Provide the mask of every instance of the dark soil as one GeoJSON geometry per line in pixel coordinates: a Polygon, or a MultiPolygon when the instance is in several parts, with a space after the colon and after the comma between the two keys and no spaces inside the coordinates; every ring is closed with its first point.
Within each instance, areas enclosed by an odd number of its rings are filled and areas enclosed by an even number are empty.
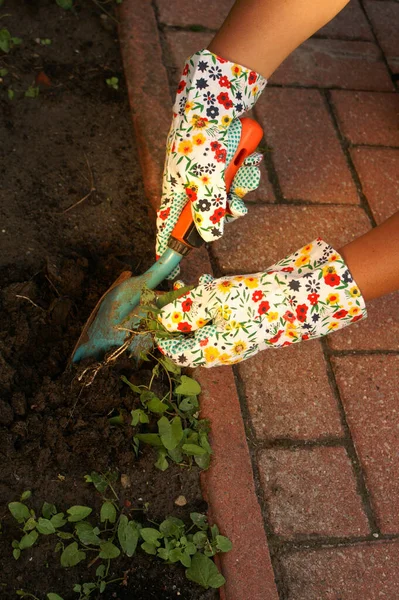
{"type": "MultiPolygon", "coordinates": [[[[182,470],[176,466],[163,473],[153,467],[154,453],[148,448],[136,459],[132,449],[132,428],[110,426],[108,418],[116,408],[133,409],[134,395],[120,379],[122,373],[137,384],[149,382],[149,367],[138,369],[126,358],[111,369],[100,372],[91,386],[82,388],[75,369],[67,369],[68,360],[83,324],[100,296],[125,267],[137,274],[149,267],[153,259],[154,233],[148,214],[132,132],[115,24],[90,0],[78,2],[74,12],[65,12],[51,0],[6,0],[0,14],[7,14],[0,24],[24,42],[0,59],[0,67],[9,69],[0,86],[0,184],[1,188],[0,225],[1,246],[0,273],[2,287],[0,309],[0,513],[3,534],[0,539],[0,598],[16,598],[15,589],[22,588],[44,599],[47,592],[57,592],[66,600],[78,597],[72,590],[73,584],[93,580],[97,565],[61,569],[51,536],[13,560],[11,542],[19,532],[8,512],[7,503],[18,499],[23,490],[33,490],[30,505],[38,511],[44,501],[55,503],[60,511],[76,503],[100,507],[101,497],[83,478],[89,472],[112,470],[124,475],[125,487],[117,483],[121,504],[133,519],[160,521],[170,514],[187,520],[190,512],[207,510],[200,496],[198,469],[182,470]],[[24,98],[24,90],[39,80],[40,93],[37,98],[24,98]],[[110,77],[119,77],[119,90],[112,90],[104,81],[110,77]],[[180,509],[173,502],[182,493],[189,503],[180,509]],[[34,41],[38,38],[51,38],[52,44],[46,47],[34,41]],[[90,192],[92,176],[95,189],[82,203],[72,206],[90,192]],[[13,101],[6,98],[9,86],[16,92],[13,101]],[[148,513],[131,510],[141,508],[149,502],[148,513]]],[[[132,559],[117,559],[110,575],[120,577],[126,572],[127,585],[108,588],[101,598],[170,599],[210,600],[217,597],[217,592],[204,590],[186,580],[183,568],[165,565],[139,551],[132,559]]]]}

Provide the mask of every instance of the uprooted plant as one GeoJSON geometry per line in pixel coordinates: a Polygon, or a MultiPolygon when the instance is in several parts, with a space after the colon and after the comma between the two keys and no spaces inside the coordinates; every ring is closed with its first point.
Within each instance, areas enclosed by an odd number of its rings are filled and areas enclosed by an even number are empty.
{"type": "MultiPolygon", "coordinates": [[[[78,600],[86,600],[94,592],[102,593],[110,584],[123,581],[123,577],[110,579],[109,574],[111,563],[120,556],[133,557],[139,545],[145,553],[155,556],[169,564],[180,562],[185,568],[186,578],[208,589],[220,587],[226,582],[211,559],[216,553],[227,552],[232,548],[230,540],[220,534],[216,525],[209,526],[206,516],[199,513],[190,513],[191,524],[187,525],[180,519],[170,516],[158,524],[149,520],[145,523],[130,519],[125,508],[120,508],[118,496],[114,488],[117,478],[117,473],[102,473],[93,472],[85,477],[86,482],[92,483],[102,496],[102,503],[99,516],[93,519],[94,513],[92,507],[79,505],[71,506],[61,513],[53,503],[43,502],[40,516],[25,503],[31,496],[31,491],[25,491],[18,501],[12,502],[8,505],[10,512],[19,525],[20,537],[12,542],[13,556],[18,561],[22,553],[40,541],[40,536],[54,536],[57,540],[53,553],[60,553],[60,565],[65,568],[70,568],[90,558],[90,566],[98,562],[95,581],[74,584],[73,591],[79,594],[78,600]]],[[[62,596],[50,591],[46,596],[51,600],[62,600],[62,596]]],[[[27,591],[17,590],[20,596],[35,597],[27,591]]]]}

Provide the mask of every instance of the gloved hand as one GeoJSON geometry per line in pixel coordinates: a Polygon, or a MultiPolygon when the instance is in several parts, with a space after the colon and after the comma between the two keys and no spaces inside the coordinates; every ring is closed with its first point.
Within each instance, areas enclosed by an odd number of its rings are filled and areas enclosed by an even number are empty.
{"type": "MultiPolygon", "coordinates": [[[[266,84],[266,80],[256,72],[218,57],[208,50],[201,50],[188,59],[179,85],[173,110],[174,114],[168,138],[164,170],[162,198],[157,223],[158,230],[156,248],[157,256],[162,255],[166,248],[169,237],[186,202],[191,200],[194,221],[201,236],[207,241],[215,240],[222,235],[227,204],[227,197],[224,176],[226,165],[233,156],[240,137],[240,125],[238,118],[252,108],[266,84]],[[230,152],[228,152],[227,139],[229,139],[230,152]]],[[[241,184],[250,182],[243,171],[239,180],[233,183],[233,187],[242,188],[240,196],[244,195],[246,189],[256,189],[241,184]]],[[[230,208],[235,216],[240,216],[244,210],[242,203],[232,202],[230,208]]],[[[255,163],[260,159],[256,156],[255,163]]]]}
{"type": "Polygon", "coordinates": [[[159,348],[180,366],[204,366],[208,367],[238,363],[269,347],[287,346],[300,341],[316,338],[337,330],[367,316],[364,300],[343,259],[333,248],[319,238],[272,266],[266,272],[240,276],[230,276],[214,280],[211,276],[203,276],[201,283],[183,297],[164,307],[158,317],[167,330],[187,333],[179,338],[158,340],[159,348]]]}

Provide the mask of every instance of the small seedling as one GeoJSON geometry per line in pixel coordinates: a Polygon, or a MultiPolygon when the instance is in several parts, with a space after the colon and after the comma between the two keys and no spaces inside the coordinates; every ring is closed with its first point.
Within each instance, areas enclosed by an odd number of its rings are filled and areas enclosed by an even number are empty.
{"type": "Polygon", "coordinates": [[[39,95],[40,91],[38,86],[35,86],[31,85],[25,92],[24,96],[28,98],[37,98],[39,95]]]}
{"type": "Polygon", "coordinates": [[[35,39],[36,43],[37,43],[43,46],[48,46],[52,44],[52,40],[49,38],[37,38],[35,39]]]}
{"type": "MultiPolygon", "coordinates": [[[[211,559],[217,553],[231,550],[231,541],[220,534],[216,525],[210,527],[205,515],[198,513],[190,513],[191,524],[188,528],[182,520],[169,516],[158,525],[151,520],[151,527],[129,518],[120,507],[119,499],[113,486],[117,478],[117,474],[93,472],[85,476],[87,482],[92,483],[103,496],[103,502],[95,525],[90,521],[95,514],[90,506],[74,505],[60,513],[53,503],[44,502],[39,516],[24,503],[31,497],[31,491],[25,491],[21,496],[19,501],[11,502],[8,507],[12,515],[19,525],[22,535],[22,539],[12,541],[13,555],[16,560],[20,558],[21,552],[33,546],[43,536],[56,536],[58,540],[53,551],[60,554],[61,567],[72,568],[90,557],[90,564],[100,560],[95,581],[74,585],[73,590],[79,594],[79,600],[86,600],[95,590],[102,594],[107,586],[123,579],[108,579],[111,562],[123,554],[130,558],[137,552],[138,545],[147,554],[155,556],[169,564],[180,562],[186,569],[186,577],[206,588],[218,588],[226,582],[211,559]],[[112,498],[104,496],[108,489],[112,492],[112,498]]],[[[34,595],[23,590],[17,590],[18,595],[37,599],[34,595]]],[[[47,593],[48,600],[63,600],[55,593],[47,593]]]]}
{"type": "Polygon", "coordinates": [[[118,90],[119,88],[119,78],[115,77],[112,77],[105,80],[107,85],[115,90],[118,90]]]}
{"type": "Polygon", "coordinates": [[[61,8],[65,10],[71,10],[73,6],[73,0],[56,0],[56,4],[61,8]]]}
{"type": "Polygon", "coordinates": [[[4,28],[0,30],[0,48],[4,53],[8,53],[17,45],[21,44],[22,40],[20,38],[12,36],[8,29],[4,28]]]}

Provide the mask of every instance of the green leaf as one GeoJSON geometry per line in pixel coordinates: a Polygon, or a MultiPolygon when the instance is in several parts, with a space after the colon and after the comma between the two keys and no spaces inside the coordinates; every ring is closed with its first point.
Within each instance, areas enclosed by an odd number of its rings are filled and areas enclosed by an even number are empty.
{"type": "Polygon", "coordinates": [[[75,527],[76,533],[81,543],[85,545],[96,545],[94,546],[100,545],[102,540],[98,537],[93,528],[91,524],[87,522],[78,522],[75,527]]]}
{"type": "Polygon", "coordinates": [[[107,541],[100,544],[100,550],[99,557],[105,559],[111,559],[116,558],[120,555],[120,551],[119,548],[109,541],[107,541]]]}
{"type": "Polygon", "coordinates": [[[52,516],[50,520],[52,524],[55,528],[59,528],[64,526],[65,525],[67,521],[64,518],[64,513],[58,513],[53,516],[52,516]]]}
{"type": "Polygon", "coordinates": [[[175,375],[180,375],[181,371],[181,368],[176,365],[172,360],[165,356],[164,356],[159,359],[159,361],[164,368],[168,371],[175,375]]]}
{"type": "Polygon", "coordinates": [[[161,440],[163,444],[168,450],[172,450],[178,446],[183,437],[183,432],[181,418],[177,416],[170,421],[166,417],[162,417],[158,421],[158,428],[161,440]]]}
{"type": "Polygon", "coordinates": [[[101,564],[96,570],[96,577],[103,578],[105,574],[106,568],[104,564],[101,564]]]}
{"type": "Polygon", "coordinates": [[[0,29],[0,49],[7,54],[12,46],[11,43],[11,35],[9,31],[7,29],[3,28],[4,29],[0,29]]]}
{"type": "Polygon", "coordinates": [[[69,539],[73,538],[73,534],[65,532],[57,532],[58,537],[61,539],[69,539]]]}
{"type": "Polygon", "coordinates": [[[176,394],[188,396],[196,395],[200,394],[201,388],[198,382],[191,378],[184,375],[181,375],[181,383],[174,389],[174,393],[176,394]]]}
{"type": "Polygon", "coordinates": [[[11,100],[13,99],[15,95],[14,91],[10,88],[8,88],[7,91],[8,98],[11,100]]]}
{"type": "Polygon", "coordinates": [[[13,556],[15,560],[18,560],[21,554],[21,550],[18,548],[14,548],[13,551],[13,556]]]}
{"type": "Polygon", "coordinates": [[[121,380],[129,386],[131,390],[135,392],[136,393],[141,394],[143,390],[139,387],[131,383],[125,376],[121,376],[121,380]]]}
{"type": "MultiPolygon", "coordinates": [[[[190,555],[194,555],[195,554],[197,550],[196,545],[192,542],[188,542],[185,547],[185,551],[190,555]]],[[[201,531],[200,533],[202,533],[201,531]]]]}
{"type": "Polygon", "coordinates": [[[193,410],[195,410],[199,408],[199,404],[198,400],[196,396],[189,396],[189,397],[182,398],[184,399],[179,403],[179,409],[183,412],[187,412],[193,410]]]}
{"type": "Polygon", "coordinates": [[[187,551],[186,550],[181,553],[180,560],[181,564],[187,568],[189,568],[191,565],[191,557],[187,551]]]}
{"type": "Polygon", "coordinates": [[[179,463],[183,461],[183,455],[180,447],[179,447],[172,450],[168,450],[168,455],[175,463],[179,463]]]}
{"type": "Polygon", "coordinates": [[[200,553],[196,553],[191,560],[191,566],[186,571],[186,578],[200,585],[206,589],[210,588],[214,588],[216,589],[224,585],[225,579],[219,572],[214,562],[209,558],[200,553]]]}
{"type": "Polygon", "coordinates": [[[219,535],[219,530],[216,524],[213,524],[210,529],[211,530],[212,540],[215,540],[217,535],[219,535]]]}
{"type": "Polygon", "coordinates": [[[143,528],[140,530],[140,534],[144,541],[149,543],[157,547],[161,546],[160,545],[159,539],[160,539],[164,538],[163,533],[154,528],[143,528]]]}
{"type": "Polygon", "coordinates": [[[101,508],[100,517],[101,522],[109,521],[111,523],[115,523],[117,514],[116,511],[114,504],[111,502],[108,501],[104,502],[101,508]]]}
{"type": "Polygon", "coordinates": [[[166,449],[161,447],[158,451],[158,456],[157,460],[154,464],[155,467],[162,471],[165,471],[169,466],[169,464],[166,457],[168,453],[166,449]]]}
{"type": "Polygon", "coordinates": [[[20,502],[12,502],[8,504],[8,507],[13,517],[20,523],[30,518],[30,514],[29,509],[26,505],[20,502]]]}
{"type": "Polygon", "coordinates": [[[207,452],[204,448],[195,444],[183,444],[182,449],[183,452],[188,455],[193,456],[200,456],[208,453],[207,452]]]}
{"type": "Polygon", "coordinates": [[[86,558],[86,552],[79,550],[77,542],[73,542],[67,546],[62,553],[60,559],[61,565],[64,567],[73,567],[86,558]]]}
{"type": "Polygon", "coordinates": [[[24,96],[28,98],[35,98],[39,96],[40,91],[38,86],[34,86],[32,85],[28,87],[28,88],[25,92],[24,96]]]}
{"type": "Polygon", "coordinates": [[[68,520],[70,522],[76,522],[80,521],[84,519],[90,514],[91,514],[92,510],[90,507],[78,505],[75,505],[66,510],[69,515],[68,520]]]}
{"type": "Polygon", "coordinates": [[[136,438],[143,443],[158,447],[162,447],[164,445],[163,444],[159,435],[158,434],[154,434],[148,433],[150,434],[138,434],[134,437],[136,438]]]}
{"type": "Polygon", "coordinates": [[[131,423],[132,426],[136,426],[140,423],[145,424],[143,423],[148,423],[149,421],[148,415],[141,409],[136,409],[131,411],[132,420],[131,423]]]}
{"type": "Polygon", "coordinates": [[[80,593],[82,588],[83,587],[79,584],[75,584],[73,587],[73,591],[77,593],[80,593]]]}
{"type": "Polygon", "coordinates": [[[118,538],[122,549],[127,556],[130,557],[135,553],[137,545],[139,539],[140,531],[139,525],[133,521],[129,521],[126,515],[121,515],[119,522],[118,529],[118,538]]]}
{"type": "MultiPolygon", "coordinates": [[[[22,502],[30,498],[32,494],[33,493],[29,490],[25,490],[21,495],[20,500],[22,502]]],[[[0,70],[0,76],[2,71],[4,70],[0,70]]]]}
{"type": "Polygon", "coordinates": [[[193,542],[197,547],[199,549],[203,548],[205,545],[208,539],[206,533],[203,531],[197,531],[193,536],[193,542]]]}
{"type": "Polygon", "coordinates": [[[227,537],[220,535],[216,535],[216,548],[221,552],[229,552],[232,548],[232,542],[227,537]]]}
{"type": "Polygon", "coordinates": [[[72,9],[73,4],[73,0],[56,0],[57,5],[61,8],[65,10],[69,10],[72,9]]]}
{"type": "Polygon", "coordinates": [[[63,598],[59,595],[55,593],[48,593],[47,596],[48,600],[63,600],[63,598]]]}
{"type": "Polygon", "coordinates": [[[36,528],[37,523],[34,517],[30,517],[25,523],[23,529],[24,532],[32,531],[31,530],[36,528]]]}
{"type": "Polygon", "coordinates": [[[22,538],[19,543],[19,547],[21,551],[22,550],[29,548],[34,545],[34,544],[38,538],[38,535],[37,531],[31,531],[29,534],[25,534],[22,538]]]}
{"type": "Polygon", "coordinates": [[[194,288],[194,286],[183,286],[182,288],[168,292],[158,296],[156,299],[156,303],[158,308],[162,308],[168,304],[179,298],[183,296],[194,288]]]}
{"type": "Polygon", "coordinates": [[[93,483],[95,487],[100,493],[104,493],[106,490],[109,484],[106,478],[100,474],[94,471],[92,471],[89,475],[85,475],[85,481],[89,483],[93,483]]]}
{"type": "Polygon", "coordinates": [[[169,558],[170,562],[175,563],[181,560],[183,554],[181,548],[175,548],[169,551],[169,558]]]}
{"type": "Polygon", "coordinates": [[[202,470],[206,470],[209,468],[211,459],[211,455],[207,453],[206,454],[199,456],[195,456],[194,458],[195,462],[202,470]]]}
{"type": "Polygon", "coordinates": [[[167,404],[164,403],[159,400],[159,398],[153,397],[147,404],[147,406],[148,410],[152,412],[157,414],[161,414],[165,412],[168,408],[167,404]]]}
{"type": "Polygon", "coordinates": [[[44,535],[48,535],[52,534],[56,532],[56,530],[54,526],[51,522],[50,520],[40,517],[37,523],[36,528],[39,532],[40,533],[44,535]]]}
{"type": "Polygon", "coordinates": [[[156,546],[148,542],[143,542],[145,543],[141,544],[141,548],[148,554],[152,555],[156,555],[157,553],[157,551],[156,546]]]}
{"type": "Polygon", "coordinates": [[[91,583],[83,583],[83,591],[86,596],[86,599],[90,594],[90,592],[97,588],[97,584],[93,582],[89,582],[91,583]]]}
{"type": "Polygon", "coordinates": [[[163,533],[165,537],[174,537],[178,539],[180,538],[184,530],[184,522],[177,518],[173,517],[169,517],[163,521],[160,525],[159,530],[163,533]]]}
{"type": "Polygon", "coordinates": [[[169,550],[165,548],[158,548],[157,553],[158,556],[162,559],[166,561],[167,560],[169,560],[169,550]]]}
{"type": "Polygon", "coordinates": [[[208,523],[206,515],[200,513],[194,512],[189,514],[192,521],[197,527],[199,529],[206,531],[208,528],[208,523]]]}
{"type": "Polygon", "coordinates": [[[104,591],[106,587],[106,583],[105,581],[101,581],[100,584],[99,590],[100,594],[104,591]]]}
{"type": "Polygon", "coordinates": [[[51,517],[57,513],[57,510],[55,505],[50,503],[44,502],[42,508],[42,516],[46,519],[51,519],[51,517]]]}

